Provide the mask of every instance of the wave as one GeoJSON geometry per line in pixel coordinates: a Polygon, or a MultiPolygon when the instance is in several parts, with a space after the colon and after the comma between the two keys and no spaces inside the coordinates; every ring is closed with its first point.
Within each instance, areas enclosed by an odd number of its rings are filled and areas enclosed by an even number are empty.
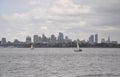
{"type": "Polygon", "coordinates": [[[120,74],[106,73],[108,74],[90,74],[86,75],[76,76],[77,77],[120,77],[120,74]]]}

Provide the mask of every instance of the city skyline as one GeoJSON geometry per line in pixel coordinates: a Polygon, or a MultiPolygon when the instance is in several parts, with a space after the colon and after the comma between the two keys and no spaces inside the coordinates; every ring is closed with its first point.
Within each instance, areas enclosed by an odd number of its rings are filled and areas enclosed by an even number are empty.
{"type": "Polygon", "coordinates": [[[27,37],[23,39],[26,39],[24,41],[20,41],[20,39],[14,39],[14,41],[11,41],[5,37],[2,37],[0,41],[0,44],[5,44],[9,42],[18,43],[22,42],[27,44],[34,43],[34,44],[41,43],[67,43],[77,41],[83,43],[88,43],[92,45],[94,44],[103,43],[109,43],[118,44],[120,43],[116,40],[111,40],[110,36],[109,35],[107,39],[103,38],[99,38],[99,35],[100,34],[93,34],[89,35],[88,39],[87,40],[83,39],[81,41],[81,38],[77,38],[74,40],[70,38],[68,37],[70,36],[64,35],[65,34],[61,32],[60,31],[56,37],[54,34],[51,34],[51,36],[47,36],[44,34],[40,35],[26,36],[27,37]],[[98,39],[102,40],[100,41],[98,41],[98,39]]]}
{"type": "MultiPolygon", "coordinates": [[[[25,41],[26,36],[32,36],[36,34],[39,35],[46,34],[46,36],[51,36],[49,35],[54,34],[56,37],[58,32],[61,32],[70,37],[71,39],[76,40],[76,38],[81,38],[81,40],[87,40],[90,35],[93,34],[99,34],[99,38],[104,38],[103,41],[108,38],[109,35],[111,38],[111,40],[117,40],[120,44],[120,35],[119,37],[120,29],[120,21],[119,23],[120,17],[120,9],[119,4],[120,6],[120,1],[118,0],[106,0],[102,1],[90,0],[92,1],[86,0],[53,0],[18,0],[0,0],[0,38],[5,37],[11,41],[14,41],[14,39],[20,39],[20,41],[25,41]]],[[[101,40],[102,39],[98,39],[99,43],[101,40]]]]}

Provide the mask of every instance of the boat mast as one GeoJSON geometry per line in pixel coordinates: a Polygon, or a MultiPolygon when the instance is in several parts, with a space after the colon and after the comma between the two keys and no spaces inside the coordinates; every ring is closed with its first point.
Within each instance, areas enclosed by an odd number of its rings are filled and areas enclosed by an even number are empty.
{"type": "Polygon", "coordinates": [[[79,45],[77,40],[77,49],[79,49],[79,45]]]}

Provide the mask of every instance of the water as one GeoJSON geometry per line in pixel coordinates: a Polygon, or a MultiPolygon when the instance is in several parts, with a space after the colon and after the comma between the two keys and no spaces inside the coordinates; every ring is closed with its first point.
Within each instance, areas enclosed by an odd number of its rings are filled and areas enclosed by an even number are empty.
{"type": "Polygon", "coordinates": [[[0,77],[120,77],[120,49],[108,48],[85,48],[84,47],[83,52],[74,52],[74,48],[40,48],[32,50],[31,49],[23,48],[1,48],[0,51],[0,77]]]}

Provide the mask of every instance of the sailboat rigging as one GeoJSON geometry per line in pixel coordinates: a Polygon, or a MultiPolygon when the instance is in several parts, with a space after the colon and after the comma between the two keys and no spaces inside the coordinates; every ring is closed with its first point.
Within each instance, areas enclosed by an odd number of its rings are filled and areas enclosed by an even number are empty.
{"type": "Polygon", "coordinates": [[[79,45],[77,41],[77,49],[73,51],[78,52],[82,52],[82,49],[79,48],[79,45]]]}
{"type": "Polygon", "coordinates": [[[32,51],[34,48],[32,43],[31,46],[32,51]]]}

